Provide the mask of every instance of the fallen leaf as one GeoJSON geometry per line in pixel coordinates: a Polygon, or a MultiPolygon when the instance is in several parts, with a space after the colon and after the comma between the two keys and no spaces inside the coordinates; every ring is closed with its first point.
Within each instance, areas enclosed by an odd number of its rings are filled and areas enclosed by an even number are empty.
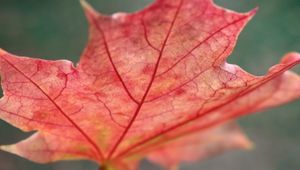
{"type": "Polygon", "coordinates": [[[100,14],[84,1],[81,1],[90,25],[90,34],[88,43],[76,67],[70,61],[62,60],[54,61],[16,56],[5,51],[0,50],[0,71],[4,96],[0,101],[0,118],[25,131],[36,131],[31,137],[12,145],[1,146],[1,149],[40,163],[44,163],[62,160],[87,159],[95,161],[105,169],[137,169],[139,161],[146,157],[168,168],[174,168],[182,161],[192,161],[210,156],[225,150],[237,148],[249,148],[249,141],[237,128],[226,122],[242,116],[285,103],[300,97],[300,77],[294,73],[286,71],[300,62],[300,53],[288,53],[278,65],[273,66],[265,76],[255,76],[246,72],[239,67],[226,62],[234,47],[239,33],[255,13],[256,9],[246,13],[238,13],[218,7],[210,0],[156,0],[153,4],[141,11],[129,14],[118,13],[108,17],[100,14]]]}

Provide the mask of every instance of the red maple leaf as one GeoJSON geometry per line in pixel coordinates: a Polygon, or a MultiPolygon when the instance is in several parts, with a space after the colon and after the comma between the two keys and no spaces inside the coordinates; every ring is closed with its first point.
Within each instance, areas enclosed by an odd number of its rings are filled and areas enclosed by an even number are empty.
{"type": "Polygon", "coordinates": [[[82,1],[90,26],[90,38],[77,66],[66,60],[51,61],[17,56],[0,50],[0,70],[4,95],[0,102],[0,118],[25,131],[37,131],[30,138],[13,145],[1,146],[1,149],[19,155],[35,162],[44,163],[61,160],[82,159],[92,160],[107,169],[136,169],[139,161],[146,157],[168,168],[175,168],[180,161],[191,161],[204,158],[230,149],[251,147],[251,143],[232,121],[237,117],[282,104],[300,97],[300,76],[286,70],[300,62],[300,55],[296,53],[287,54],[278,65],[273,66],[265,76],[253,76],[235,65],[226,63],[226,59],[231,53],[241,30],[254,14],[255,10],[245,13],[238,13],[218,7],[210,0],[158,0],[142,11],[130,14],[119,13],[111,16],[103,16],[90,7],[86,2],[82,1]]]}

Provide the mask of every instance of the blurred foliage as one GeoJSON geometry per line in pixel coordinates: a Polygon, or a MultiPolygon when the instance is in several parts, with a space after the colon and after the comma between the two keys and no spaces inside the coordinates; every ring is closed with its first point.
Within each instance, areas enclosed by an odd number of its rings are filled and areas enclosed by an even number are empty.
{"type": "MultiPolygon", "coordinates": [[[[77,62],[87,40],[87,24],[78,0],[45,0],[41,1],[33,0],[0,0],[0,47],[16,54],[47,59],[58,59],[65,58],[77,62]]],[[[250,152],[239,151],[226,154],[213,159],[183,166],[185,170],[217,170],[221,169],[226,170],[238,169],[249,170],[292,170],[300,168],[300,150],[298,146],[300,141],[300,100],[282,107],[271,110],[263,114],[258,114],[241,119],[241,124],[256,144],[256,148],[250,152]]],[[[261,75],[265,73],[270,66],[278,62],[285,53],[291,51],[300,51],[300,0],[215,0],[218,4],[237,11],[244,12],[259,6],[259,12],[248,25],[241,35],[236,48],[229,60],[231,62],[239,65],[251,73],[261,75]]],[[[63,162],[46,165],[39,165],[9,154],[0,151],[0,170],[7,170],[64,170],[68,169],[77,170],[96,170],[96,165],[86,162],[63,162]]],[[[130,12],[140,9],[151,2],[151,0],[88,0],[94,7],[103,13],[108,14],[121,11],[130,12]]],[[[6,144],[13,143],[29,135],[21,132],[2,121],[0,125],[0,144],[6,144]]],[[[148,170],[157,168],[144,161],[142,170],[148,170]]],[[[300,68],[296,67],[295,71],[300,72],[300,68]]]]}

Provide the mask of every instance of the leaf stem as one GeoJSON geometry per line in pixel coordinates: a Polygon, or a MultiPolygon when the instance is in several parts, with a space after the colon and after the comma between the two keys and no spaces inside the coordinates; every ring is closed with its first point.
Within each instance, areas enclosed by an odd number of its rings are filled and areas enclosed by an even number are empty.
{"type": "Polygon", "coordinates": [[[99,168],[99,170],[108,170],[106,166],[105,165],[101,165],[99,168]]]}

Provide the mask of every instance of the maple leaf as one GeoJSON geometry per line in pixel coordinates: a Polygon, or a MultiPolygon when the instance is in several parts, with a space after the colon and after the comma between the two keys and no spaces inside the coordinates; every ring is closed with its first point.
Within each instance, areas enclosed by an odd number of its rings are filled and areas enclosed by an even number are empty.
{"type": "Polygon", "coordinates": [[[109,16],[101,15],[83,0],[82,2],[90,27],[89,41],[76,67],[69,61],[64,60],[52,61],[16,56],[0,49],[0,70],[4,95],[0,102],[0,118],[25,131],[36,131],[31,137],[12,145],[1,146],[1,149],[40,163],[44,163],[63,160],[86,159],[95,161],[105,169],[137,170],[139,161],[145,157],[169,169],[175,169],[180,161],[192,161],[205,158],[230,149],[251,147],[251,143],[233,122],[227,123],[238,117],[282,104],[300,97],[300,76],[286,70],[300,62],[300,53],[288,53],[278,65],[273,66],[265,76],[253,76],[237,66],[226,62],[234,47],[239,33],[256,12],[238,13],[218,7],[210,0],[158,0],[144,10],[130,14],[120,13],[109,16]]]}

